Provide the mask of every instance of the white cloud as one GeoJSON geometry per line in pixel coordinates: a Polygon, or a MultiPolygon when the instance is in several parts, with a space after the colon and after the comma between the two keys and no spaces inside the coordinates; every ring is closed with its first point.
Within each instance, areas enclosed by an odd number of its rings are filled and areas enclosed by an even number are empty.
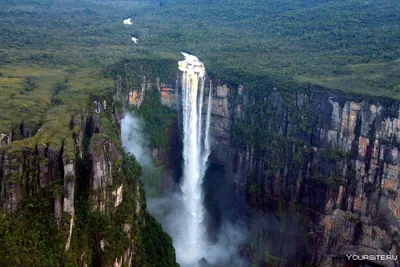
{"type": "Polygon", "coordinates": [[[125,25],[130,25],[134,24],[131,22],[131,18],[126,18],[128,19],[124,19],[123,22],[125,25]]]}
{"type": "Polygon", "coordinates": [[[132,37],[132,41],[136,43],[138,43],[139,39],[134,37],[132,37]]]}

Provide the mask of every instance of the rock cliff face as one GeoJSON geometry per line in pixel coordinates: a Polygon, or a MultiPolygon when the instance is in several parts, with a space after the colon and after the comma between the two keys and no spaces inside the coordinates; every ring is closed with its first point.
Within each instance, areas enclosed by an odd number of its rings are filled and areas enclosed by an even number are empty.
{"type": "MultiPolygon", "coordinates": [[[[0,201],[4,213],[9,214],[17,212],[20,203],[24,198],[36,196],[39,192],[51,187],[53,198],[50,200],[53,204],[53,216],[57,225],[66,229],[67,235],[65,246],[65,250],[69,250],[75,218],[74,198],[75,192],[75,166],[75,157],[65,151],[66,145],[64,141],[60,143],[60,147],[54,147],[50,145],[23,143],[28,139],[18,140],[13,140],[13,133],[9,136],[5,136],[1,145],[0,179],[1,183],[1,192],[0,201]]],[[[79,123],[75,120],[71,122],[71,127],[77,126],[73,123],[79,123]]],[[[73,132],[77,140],[79,140],[79,133],[73,132]]],[[[76,143],[76,147],[79,152],[80,143],[76,143]]],[[[23,138],[29,138],[32,136],[27,135],[23,138]]]]}
{"type": "MultiPolygon", "coordinates": [[[[398,196],[400,129],[400,103],[389,100],[333,93],[320,88],[311,88],[297,92],[280,90],[276,88],[226,85],[215,80],[210,84],[213,88],[211,132],[213,141],[212,150],[209,161],[224,167],[224,174],[235,194],[229,201],[230,208],[246,205],[245,210],[234,214],[231,219],[246,220],[247,230],[251,233],[248,244],[240,245],[241,256],[254,264],[278,264],[282,266],[344,266],[347,261],[346,254],[387,254],[400,255],[398,228],[400,196],[398,196]]],[[[163,103],[173,108],[180,107],[175,104],[179,97],[170,85],[163,85],[156,79],[153,83],[157,85],[163,103]]],[[[148,85],[142,85],[130,92],[130,102],[137,106],[137,95],[142,97],[148,85]]],[[[398,261],[374,261],[381,266],[398,266],[398,261]]],[[[154,157],[164,154],[161,150],[155,150],[154,157]]],[[[176,149],[179,142],[175,142],[171,147],[176,149]]]]}
{"type": "MultiPolygon", "coordinates": [[[[159,225],[147,212],[141,181],[141,168],[133,157],[124,153],[120,143],[120,122],[122,109],[117,107],[120,87],[116,90],[109,88],[106,94],[101,96],[93,95],[86,108],[79,114],[72,118],[61,131],[65,131],[65,139],[42,144],[34,133],[20,136],[17,140],[14,133],[1,135],[0,158],[0,202],[2,209],[0,221],[0,235],[4,242],[0,247],[0,265],[15,266],[29,266],[41,258],[18,259],[28,247],[25,242],[33,242],[34,249],[53,266],[61,264],[76,264],[80,266],[143,266],[153,261],[159,261],[166,266],[175,266],[175,256],[171,239],[164,233],[159,225]],[[48,235],[49,243],[44,239],[38,243],[31,240],[16,241],[13,235],[19,235],[19,231],[34,235],[48,235]],[[34,217],[36,211],[42,212],[37,218],[32,229],[23,229],[25,224],[29,225],[30,216],[34,217]],[[16,221],[22,224],[21,228],[11,226],[16,221]],[[4,249],[10,249],[6,257],[2,257],[4,249]],[[42,222],[47,232],[42,234],[42,222]],[[39,249],[37,244],[44,244],[39,249]]],[[[46,131],[39,128],[37,132],[46,131]]]]}
{"type": "MultiPolygon", "coordinates": [[[[347,254],[400,254],[398,228],[400,196],[398,192],[400,132],[400,104],[389,100],[345,96],[320,92],[311,89],[307,92],[299,93],[280,92],[277,88],[248,91],[242,86],[217,85],[213,100],[212,134],[215,142],[210,160],[222,163],[228,171],[232,182],[236,185],[237,193],[247,196],[249,207],[248,225],[252,234],[251,243],[252,255],[250,260],[254,262],[276,262],[289,266],[311,263],[322,266],[345,263],[347,254]],[[269,243],[281,244],[279,248],[269,243]],[[291,244],[286,244],[289,237],[291,244]]],[[[388,261],[375,262],[385,266],[394,266],[398,262],[388,261]]]]}

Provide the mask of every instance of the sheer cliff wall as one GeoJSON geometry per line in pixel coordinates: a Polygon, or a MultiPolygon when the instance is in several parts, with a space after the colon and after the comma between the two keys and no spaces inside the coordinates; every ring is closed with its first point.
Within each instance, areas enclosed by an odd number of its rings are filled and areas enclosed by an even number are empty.
{"type": "MultiPolygon", "coordinates": [[[[251,260],[255,262],[270,260],[291,266],[296,262],[311,263],[323,266],[333,265],[333,261],[342,261],[346,254],[399,254],[398,221],[400,217],[400,197],[398,193],[400,133],[400,103],[386,99],[374,99],[366,97],[353,97],[311,88],[305,92],[287,92],[266,86],[260,90],[247,90],[241,86],[217,85],[213,102],[212,132],[215,142],[210,160],[222,163],[227,168],[238,195],[246,195],[249,212],[248,222],[252,235],[250,246],[253,252],[251,260]],[[265,251],[271,253],[270,257],[265,256],[265,251]]],[[[376,262],[386,266],[394,266],[394,262],[376,262]]]]}

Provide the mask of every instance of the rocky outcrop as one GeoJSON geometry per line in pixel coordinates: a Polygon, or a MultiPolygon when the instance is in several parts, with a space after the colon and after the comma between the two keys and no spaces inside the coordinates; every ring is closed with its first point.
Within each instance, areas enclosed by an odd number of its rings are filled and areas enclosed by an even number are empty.
{"type": "MultiPolygon", "coordinates": [[[[140,180],[141,170],[134,158],[124,154],[120,141],[119,120],[122,116],[122,107],[116,107],[118,92],[108,89],[105,94],[92,96],[87,106],[87,110],[81,110],[83,114],[75,114],[70,121],[58,130],[63,139],[59,140],[59,136],[53,137],[43,129],[37,130],[49,140],[46,144],[33,132],[21,128],[21,135],[12,134],[1,134],[0,147],[0,203],[2,210],[10,220],[16,219],[27,221],[27,217],[35,208],[42,212],[38,218],[35,235],[40,234],[50,218],[54,223],[49,222],[50,230],[46,229],[58,243],[44,243],[50,250],[63,257],[63,264],[77,264],[81,266],[138,266],[145,265],[152,260],[150,255],[154,250],[149,245],[153,237],[148,237],[143,241],[144,231],[151,231],[159,238],[163,238],[163,242],[158,242],[156,247],[162,250],[155,253],[159,259],[165,260],[167,266],[175,266],[175,256],[170,238],[162,230],[146,211],[144,195],[140,180]]],[[[26,248],[22,242],[14,247],[15,253],[26,248]]],[[[3,229],[7,224],[0,220],[0,233],[7,233],[8,229],[3,229]]],[[[53,264],[61,262],[52,254],[49,258],[53,264]]],[[[10,236],[4,244],[14,244],[14,239],[10,236]]],[[[143,82],[144,90],[151,84],[143,82]]]]}
{"type": "Polygon", "coordinates": [[[121,168],[115,165],[115,160],[122,161],[122,153],[118,150],[113,142],[101,134],[97,134],[92,138],[90,147],[92,160],[92,167],[90,183],[92,208],[95,211],[99,211],[108,214],[109,210],[116,206],[117,200],[121,198],[123,185],[114,180],[113,177],[114,168],[121,168]],[[114,191],[110,191],[110,187],[117,187],[114,191]],[[120,189],[118,194],[118,188],[120,189]]]}
{"type": "MultiPolygon", "coordinates": [[[[210,123],[210,134],[212,137],[213,143],[212,147],[213,147],[212,153],[209,159],[211,161],[220,162],[225,165],[230,162],[226,160],[230,157],[230,138],[231,134],[230,123],[230,104],[228,96],[229,92],[229,88],[225,85],[220,85],[214,86],[211,84],[209,85],[213,87],[212,92],[213,93],[211,106],[211,111],[212,119],[210,123]]],[[[226,169],[231,169],[231,166],[226,169]]]]}

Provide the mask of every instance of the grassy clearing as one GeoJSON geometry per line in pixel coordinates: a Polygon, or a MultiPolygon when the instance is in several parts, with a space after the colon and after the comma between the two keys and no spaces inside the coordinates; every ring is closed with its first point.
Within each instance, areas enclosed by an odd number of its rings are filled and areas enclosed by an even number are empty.
{"type": "Polygon", "coordinates": [[[356,93],[360,95],[365,94],[372,96],[383,97],[389,97],[400,101],[400,60],[387,63],[375,63],[351,65],[347,66],[348,75],[344,75],[336,77],[312,78],[304,76],[297,76],[296,80],[301,83],[306,83],[318,85],[324,87],[350,92],[356,93]]]}
{"type": "Polygon", "coordinates": [[[28,128],[31,136],[27,138],[20,136],[15,137],[22,140],[13,142],[9,151],[17,151],[22,147],[33,149],[37,146],[42,147],[50,146],[59,149],[64,145],[64,154],[71,158],[74,158],[74,142],[72,139],[72,133],[80,129],[71,128],[71,120],[76,119],[81,120],[81,118],[87,108],[90,94],[113,86],[113,81],[109,79],[104,79],[100,71],[93,69],[79,69],[75,71],[70,68],[44,68],[39,65],[17,66],[4,66],[0,71],[4,73],[0,79],[1,97],[0,110],[1,122],[0,127],[2,133],[9,133],[13,132],[19,134],[21,125],[28,128]],[[34,77],[35,85],[32,91],[26,92],[24,89],[26,77],[34,77]]]}
{"type": "Polygon", "coordinates": [[[0,125],[0,132],[8,134],[22,123],[34,124],[38,125],[49,105],[53,94],[53,86],[62,74],[62,72],[58,70],[48,69],[43,69],[38,66],[17,66],[2,66],[0,69],[0,73],[4,73],[0,79],[0,112],[1,116],[0,125]],[[32,91],[26,91],[25,89],[27,77],[33,77],[35,85],[32,91]]]}

